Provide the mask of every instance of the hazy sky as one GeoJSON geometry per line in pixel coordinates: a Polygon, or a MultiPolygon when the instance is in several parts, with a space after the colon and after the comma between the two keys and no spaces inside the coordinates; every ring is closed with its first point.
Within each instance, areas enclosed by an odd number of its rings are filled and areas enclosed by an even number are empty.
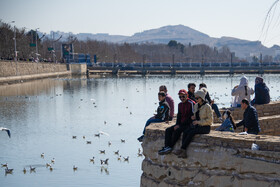
{"type": "Polygon", "coordinates": [[[274,44],[280,45],[280,8],[276,8],[272,18],[269,30],[262,33],[262,28],[268,10],[275,0],[74,0],[0,0],[0,19],[6,22],[15,21],[16,27],[38,28],[42,32],[58,31],[78,33],[105,33],[130,36],[137,32],[139,32],[168,25],[176,25],[181,24],[202,32],[212,37],[228,36],[255,41],[260,40],[265,46],[271,46],[274,44]]]}

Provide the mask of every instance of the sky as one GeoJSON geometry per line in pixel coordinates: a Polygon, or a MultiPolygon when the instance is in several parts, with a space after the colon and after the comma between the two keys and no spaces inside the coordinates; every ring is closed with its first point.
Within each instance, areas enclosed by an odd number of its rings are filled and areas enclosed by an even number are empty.
{"type": "Polygon", "coordinates": [[[34,29],[39,28],[39,31],[48,33],[51,31],[71,32],[75,34],[80,33],[107,33],[113,35],[121,35],[130,36],[135,33],[170,25],[184,25],[192,28],[213,37],[219,38],[223,36],[228,36],[253,41],[261,41],[263,45],[270,47],[275,44],[280,46],[280,7],[280,2],[279,2],[266,23],[264,29],[263,28],[268,10],[276,0],[47,0],[0,0],[0,19],[5,22],[16,21],[10,25],[21,27],[25,27],[29,29],[34,29]]]}

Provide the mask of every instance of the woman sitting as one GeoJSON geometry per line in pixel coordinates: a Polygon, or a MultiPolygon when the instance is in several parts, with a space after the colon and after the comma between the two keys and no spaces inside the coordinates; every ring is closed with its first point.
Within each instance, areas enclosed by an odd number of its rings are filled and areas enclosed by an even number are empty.
{"type": "Polygon", "coordinates": [[[205,92],[201,90],[198,90],[195,94],[196,100],[197,102],[194,107],[194,116],[192,116],[192,120],[194,120],[191,127],[184,131],[181,149],[176,152],[175,154],[176,154],[181,158],[185,158],[187,157],[186,150],[192,139],[196,134],[209,134],[210,130],[210,126],[212,125],[213,121],[213,114],[211,106],[205,101],[205,92]]]}
{"type": "Polygon", "coordinates": [[[218,131],[225,131],[234,132],[235,128],[236,130],[236,125],[232,116],[231,112],[229,110],[225,110],[227,111],[224,111],[222,115],[224,120],[225,121],[221,124],[222,125],[214,130],[218,131]]]}

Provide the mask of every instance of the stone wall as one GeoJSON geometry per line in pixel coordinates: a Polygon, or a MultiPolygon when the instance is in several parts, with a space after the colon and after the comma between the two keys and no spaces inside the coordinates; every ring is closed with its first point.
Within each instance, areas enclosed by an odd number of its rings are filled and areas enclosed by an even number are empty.
{"type": "Polygon", "coordinates": [[[63,72],[67,71],[67,69],[66,64],[43,63],[29,62],[14,62],[10,61],[8,62],[4,61],[0,61],[0,77],[18,76],[29,75],[37,74],[48,73],[63,72]]]}
{"type": "MultiPolygon", "coordinates": [[[[188,158],[184,159],[178,157],[172,153],[165,155],[158,155],[158,151],[164,146],[164,135],[165,129],[170,125],[163,123],[161,124],[151,124],[147,129],[145,138],[142,144],[143,150],[145,157],[142,164],[141,187],[159,186],[163,187],[196,186],[260,186],[280,186],[280,137],[264,135],[240,135],[236,133],[211,131],[208,135],[196,135],[187,150],[188,158]],[[251,150],[252,143],[258,144],[261,150],[251,150]]],[[[175,146],[175,149],[178,149],[181,142],[180,139],[175,146]]]]}

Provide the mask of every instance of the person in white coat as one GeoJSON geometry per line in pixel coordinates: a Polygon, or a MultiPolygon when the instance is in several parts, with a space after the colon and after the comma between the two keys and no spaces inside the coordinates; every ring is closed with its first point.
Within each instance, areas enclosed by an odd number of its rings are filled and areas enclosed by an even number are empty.
{"type": "Polygon", "coordinates": [[[248,86],[248,78],[245,76],[243,76],[240,80],[240,84],[234,87],[231,94],[234,98],[232,103],[232,107],[239,107],[241,106],[241,102],[245,97],[249,102],[251,101],[250,96],[254,94],[254,90],[248,86]]]}

